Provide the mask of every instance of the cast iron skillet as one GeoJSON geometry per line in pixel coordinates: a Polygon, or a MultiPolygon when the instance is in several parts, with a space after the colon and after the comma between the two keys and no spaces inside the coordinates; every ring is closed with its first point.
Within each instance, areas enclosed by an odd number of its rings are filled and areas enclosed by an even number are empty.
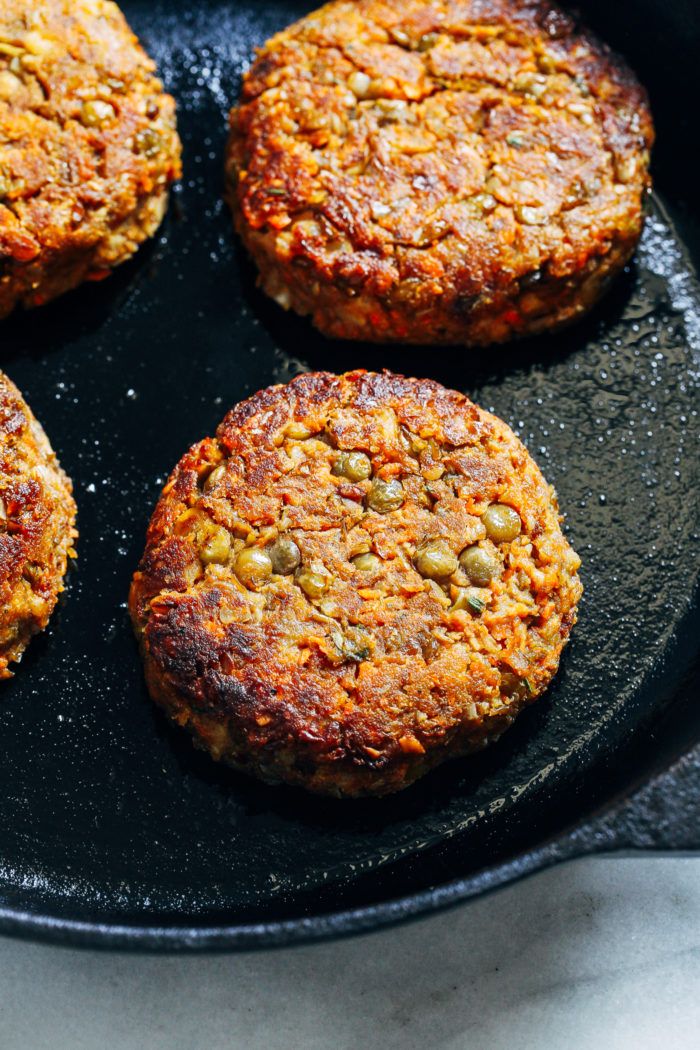
{"type": "Polygon", "coordinates": [[[0,930],[78,944],[166,949],[262,946],[370,928],[480,893],[553,861],[594,849],[641,845],[698,847],[700,713],[694,703],[698,684],[698,369],[700,349],[700,298],[690,260],[700,249],[690,144],[700,17],[690,3],[644,0],[586,5],[586,18],[630,59],[650,88],[659,130],[656,169],[658,191],[638,258],[592,318],[562,335],[484,353],[376,348],[329,343],[255,293],[250,265],[238,254],[220,197],[225,115],[253,46],[308,9],[294,0],[196,5],[129,0],[125,10],[179,100],[186,173],[160,239],[102,286],[89,286],[42,310],[14,317],[1,328],[2,365],[26,394],[75,482],[80,512],[79,562],[49,631],[32,645],[14,680],[0,689],[0,930]],[[243,396],[308,367],[388,367],[458,387],[514,425],[559,491],[572,541],[584,560],[581,616],[555,685],[491,751],[447,766],[396,797],[370,802],[320,801],[288,788],[269,788],[216,767],[166,724],[147,699],[125,605],[129,579],[142,550],[145,528],[164,477],[192,441],[212,432],[227,408],[243,396]],[[618,800],[680,755],[686,756],[630,802],[618,800]]]}

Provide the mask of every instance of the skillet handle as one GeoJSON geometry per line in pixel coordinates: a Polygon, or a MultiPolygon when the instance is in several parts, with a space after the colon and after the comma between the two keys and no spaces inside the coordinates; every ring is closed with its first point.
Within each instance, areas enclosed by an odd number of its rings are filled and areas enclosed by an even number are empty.
{"type": "Polygon", "coordinates": [[[598,852],[631,849],[686,851],[700,851],[700,744],[675,762],[672,766],[598,816],[591,819],[573,832],[571,837],[576,840],[581,852],[598,852]]]}

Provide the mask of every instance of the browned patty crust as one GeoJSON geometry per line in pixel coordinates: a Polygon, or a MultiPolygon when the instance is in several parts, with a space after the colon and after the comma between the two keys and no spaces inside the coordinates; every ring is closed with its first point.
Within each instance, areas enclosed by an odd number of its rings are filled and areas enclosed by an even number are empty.
{"type": "Polygon", "coordinates": [[[68,557],[73,555],[74,525],[76,513],[71,483],[59,465],[44,432],[13,383],[0,371],[0,678],[10,677],[9,663],[20,659],[31,637],[46,626],[59,594],[62,590],[68,557]]]}
{"type": "Polygon", "coordinates": [[[261,50],[244,80],[240,105],[231,111],[226,190],[239,232],[259,267],[263,289],[281,305],[311,316],[316,327],[331,336],[384,342],[487,344],[556,327],[587,311],[632,253],[641,231],[653,130],[646,95],[622,60],[547,0],[335,0],[273,37],[261,50]]]}
{"type": "Polygon", "coordinates": [[[158,228],[166,207],[169,184],[180,174],[180,144],[175,128],[175,104],[153,72],[155,68],[130,29],[116,4],[102,0],[43,0],[39,5],[23,0],[0,0],[0,318],[8,314],[16,304],[37,306],[88,279],[100,279],[125,260],[158,228]]]}
{"type": "Polygon", "coordinates": [[[520,710],[549,686],[576,615],[579,559],[562,535],[555,495],[519,440],[503,422],[436,382],[360,372],[303,374],[285,386],[272,386],[232,409],[216,432],[186,453],[167,482],[148,529],[146,550],[131,588],[130,611],[142,649],[151,697],[216,758],[270,781],[283,781],[325,794],[352,796],[396,792],[444,760],[479,749],[500,735],[520,710]]]}

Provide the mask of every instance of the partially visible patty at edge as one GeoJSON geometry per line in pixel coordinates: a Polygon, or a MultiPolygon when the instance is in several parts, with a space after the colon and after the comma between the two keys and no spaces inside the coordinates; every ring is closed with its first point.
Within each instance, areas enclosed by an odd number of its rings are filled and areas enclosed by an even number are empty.
{"type": "Polygon", "coordinates": [[[215,434],[187,452],[168,480],[149,526],[145,552],[130,589],[130,611],[144,657],[147,683],[153,699],[212,756],[269,781],[282,781],[333,796],[381,795],[401,789],[443,761],[469,753],[498,738],[522,708],[548,687],[575,619],[581,587],[577,574],[580,561],[561,533],[556,496],[519,440],[503,422],[436,382],[359,371],[340,376],[317,372],[262,391],[230,411],[215,434]]]}
{"type": "Polygon", "coordinates": [[[0,0],[0,319],[18,304],[35,307],[87,280],[101,278],[132,255],[158,228],[166,207],[169,186],[180,174],[180,145],[175,126],[175,103],[154,74],[155,66],[139,44],[116,4],[102,0],[44,0],[40,5],[21,0],[0,0]]]}
{"type": "Polygon", "coordinates": [[[239,232],[259,268],[262,288],[280,304],[307,315],[328,336],[383,342],[487,344],[549,329],[570,321],[591,307],[632,253],[641,231],[653,127],[645,93],[623,61],[548,0],[335,0],[273,37],[261,50],[244,80],[240,104],[231,111],[227,161],[227,193],[239,232]]]}
{"type": "Polygon", "coordinates": [[[20,659],[31,637],[46,626],[63,584],[68,559],[73,553],[74,527],[76,512],[70,481],[60,467],[44,432],[14,384],[0,371],[0,678],[10,677],[9,663],[20,659]]]}

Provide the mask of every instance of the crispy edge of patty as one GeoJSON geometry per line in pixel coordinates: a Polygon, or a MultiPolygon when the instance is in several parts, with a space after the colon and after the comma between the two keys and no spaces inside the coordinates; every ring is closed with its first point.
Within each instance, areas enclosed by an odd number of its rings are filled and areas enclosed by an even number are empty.
{"type": "MultiPolygon", "coordinates": [[[[128,258],[158,230],[167,207],[169,186],[181,175],[181,147],[176,129],[174,101],[154,74],[155,68],[115,4],[96,0],[90,12],[74,10],[63,0],[50,0],[35,17],[34,29],[16,30],[1,59],[0,110],[0,138],[13,145],[0,165],[0,319],[19,305],[38,306],[89,280],[101,280],[128,258]]],[[[8,3],[1,13],[0,39],[15,25],[22,4],[8,3]]]]}
{"type": "MultiPolygon", "coordinates": [[[[593,87],[599,108],[592,131],[603,134],[625,202],[624,215],[599,216],[586,204],[591,217],[601,219],[600,228],[572,231],[568,219],[565,240],[572,240],[567,258],[556,262],[545,251],[534,267],[529,247],[516,262],[497,237],[455,246],[451,259],[440,255],[439,244],[423,245],[415,259],[387,257],[387,245],[355,183],[344,174],[333,182],[324,201],[313,199],[325,184],[322,172],[312,172],[316,154],[296,148],[303,136],[290,132],[282,145],[280,127],[294,119],[293,106],[277,97],[281,78],[288,93],[310,91],[307,82],[288,76],[287,62],[301,75],[304,49],[309,51],[308,66],[320,61],[333,68],[332,32],[325,24],[336,10],[341,20],[347,4],[330,3],[272,38],[261,50],[244,81],[241,103],[230,112],[226,192],[237,230],[256,263],[264,291],[283,306],[310,318],[329,337],[388,342],[483,345],[563,327],[591,309],[632,255],[642,229],[644,198],[649,189],[648,152],[654,140],[646,94],[622,59],[552,4],[523,5],[499,0],[481,12],[484,21],[559,47],[560,61],[593,87]],[[333,256],[327,248],[335,238],[352,244],[333,256]],[[323,231],[316,236],[308,234],[309,220],[322,222],[323,231]],[[315,52],[314,32],[325,43],[315,52]],[[303,219],[298,233],[289,220],[303,219]],[[422,264],[430,255],[438,268],[422,264]],[[555,24],[556,38],[547,36],[555,24]]],[[[392,12],[400,28],[425,12],[450,12],[463,5],[418,2],[379,4],[366,0],[352,11],[387,22],[392,12]]],[[[400,95],[388,68],[385,92],[389,98],[400,95]]],[[[314,72],[316,91],[329,91],[314,72]]],[[[498,221],[505,208],[496,206],[498,221]]],[[[314,137],[304,129],[307,143],[314,137]]]]}
{"type": "Polygon", "coordinates": [[[32,636],[45,628],[61,591],[69,557],[74,557],[76,507],[73,499],[71,482],[59,465],[45,433],[14,384],[0,372],[0,571],[0,678],[11,677],[10,663],[19,661],[32,636]]]}
{"type": "Polygon", "coordinates": [[[258,684],[245,685],[214,670],[204,683],[205,668],[215,668],[219,657],[205,624],[217,615],[212,591],[198,592],[194,603],[189,575],[193,552],[185,542],[161,545],[170,536],[179,512],[190,504],[202,466],[217,462],[218,446],[230,445],[238,456],[249,440],[259,448],[290,420],[302,425],[350,390],[357,399],[399,395],[411,399],[417,416],[426,403],[443,418],[445,429],[457,440],[461,425],[454,421],[461,413],[490,427],[516,451],[522,450],[528,477],[550,509],[557,530],[562,559],[573,552],[559,530],[556,501],[533,460],[503,422],[472,405],[466,398],[431,381],[357,372],[338,377],[326,373],[306,374],[284,387],[270,387],[232,409],[219,428],[216,440],[205,439],[183,457],[167,483],[149,526],[146,550],[132,583],[128,604],[144,660],[147,685],[153,699],[175,723],[188,728],[197,745],[228,764],[270,782],[287,782],[317,793],[340,796],[381,795],[400,790],[443,761],[478,750],[499,737],[523,707],[535,700],[548,686],[557,669],[561,652],[574,623],[581,586],[575,571],[558,593],[561,609],[560,635],[551,643],[532,687],[514,693],[500,709],[454,723],[438,744],[419,748],[397,720],[396,743],[380,757],[365,750],[363,712],[339,736],[331,729],[325,739],[304,717],[304,681],[301,675],[295,699],[284,701],[283,727],[271,747],[262,743],[267,712],[264,695],[274,673],[269,666],[259,668],[258,684]],[[221,706],[207,694],[210,688],[220,694],[221,706]]]}

